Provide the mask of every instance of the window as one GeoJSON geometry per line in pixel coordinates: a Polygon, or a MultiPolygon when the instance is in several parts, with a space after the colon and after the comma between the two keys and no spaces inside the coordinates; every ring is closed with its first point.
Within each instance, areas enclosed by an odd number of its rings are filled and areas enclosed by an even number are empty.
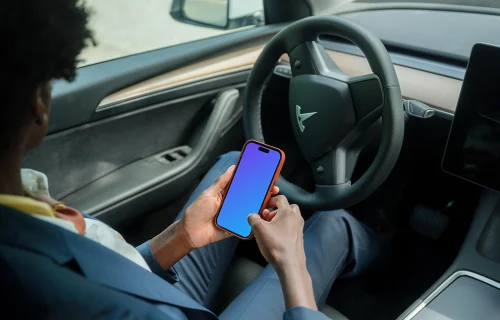
{"type": "Polygon", "coordinates": [[[487,7],[496,8],[500,8],[500,2],[497,0],[356,0],[356,2],[364,3],[377,3],[386,2],[417,3],[445,4],[460,5],[474,6],[487,7]]]}
{"type": "Polygon", "coordinates": [[[86,5],[93,13],[90,19],[90,25],[98,46],[88,46],[82,53],[80,66],[83,66],[134,54],[215,36],[234,31],[248,26],[263,24],[264,20],[262,0],[86,0],[86,5]]]}

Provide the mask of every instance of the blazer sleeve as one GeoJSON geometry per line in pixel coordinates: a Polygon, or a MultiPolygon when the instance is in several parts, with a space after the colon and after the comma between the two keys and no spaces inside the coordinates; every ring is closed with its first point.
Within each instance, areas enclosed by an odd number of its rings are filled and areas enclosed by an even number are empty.
{"type": "Polygon", "coordinates": [[[329,318],[322,313],[305,307],[297,307],[286,310],[283,317],[283,320],[328,320],[331,318],[329,318]]]}
{"type": "Polygon", "coordinates": [[[153,273],[154,273],[170,283],[173,284],[179,281],[178,275],[174,267],[168,268],[170,269],[165,270],[161,267],[154,257],[150,247],[150,241],[147,241],[137,247],[136,248],[143,257],[153,273]]]}

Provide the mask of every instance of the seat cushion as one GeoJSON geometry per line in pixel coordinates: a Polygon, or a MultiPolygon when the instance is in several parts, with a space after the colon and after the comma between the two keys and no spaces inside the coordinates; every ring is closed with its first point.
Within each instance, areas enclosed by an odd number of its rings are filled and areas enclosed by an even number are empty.
{"type": "Polygon", "coordinates": [[[332,307],[326,304],[325,304],[321,311],[324,314],[331,319],[336,320],[347,320],[349,319],[332,307]]]}
{"type": "Polygon", "coordinates": [[[222,284],[219,290],[219,299],[216,312],[218,314],[224,310],[245,288],[263,269],[262,266],[248,259],[242,258],[237,258],[231,264],[226,274],[225,280],[222,284]]]}
{"type": "MultiPolygon", "coordinates": [[[[229,268],[224,281],[219,290],[219,299],[217,308],[214,311],[219,314],[232,302],[259,273],[263,270],[262,266],[246,258],[238,258],[234,260],[229,268]]],[[[332,319],[339,320],[348,320],[346,317],[329,305],[325,305],[321,311],[327,316],[332,319]]]]}

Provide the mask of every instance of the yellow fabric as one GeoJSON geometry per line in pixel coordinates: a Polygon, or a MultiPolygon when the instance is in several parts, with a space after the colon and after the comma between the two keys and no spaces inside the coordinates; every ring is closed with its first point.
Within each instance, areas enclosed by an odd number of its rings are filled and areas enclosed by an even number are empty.
{"type": "Polygon", "coordinates": [[[20,211],[29,214],[33,214],[51,217],[55,217],[54,210],[47,203],[35,200],[28,197],[8,195],[0,195],[0,204],[20,211]]]}
{"type": "Polygon", "coordinates": [[[67,208],[66,205],[65,205],[62,203],[58,203],[56,204],[52,207],[53,212],[54,211],[58,211],[58,209],[62,209],[67,208]]]}

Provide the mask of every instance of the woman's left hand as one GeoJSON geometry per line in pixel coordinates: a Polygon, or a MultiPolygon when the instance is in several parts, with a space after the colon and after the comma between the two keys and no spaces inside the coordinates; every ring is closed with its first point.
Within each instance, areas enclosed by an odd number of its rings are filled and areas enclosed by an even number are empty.
{"type": "MultiPolygon", "coordinates": [[[[207,189],[187,208],[185,213],[179,222],[186,234],[190,245],[193,249],[202,247],[206,245],[223,239],[232,235],[226,231],[216,227],[214,219],[223,201],[225,193],[235,169],[233,164],[225,173],[219,177],[215,183],[207,189]]],[[[273,196],[279,192],[279,188],[274,186],[272,192],[273,196]]]]}

